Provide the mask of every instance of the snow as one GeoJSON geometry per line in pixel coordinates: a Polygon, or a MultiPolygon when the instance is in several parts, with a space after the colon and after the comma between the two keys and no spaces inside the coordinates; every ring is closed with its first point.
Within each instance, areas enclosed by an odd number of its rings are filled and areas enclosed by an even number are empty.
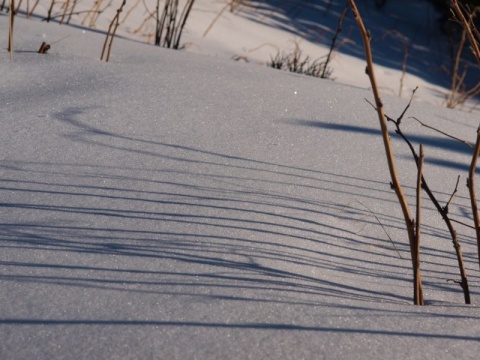
{"type": "MultiPolygon", "coordinates": [[[[13,63],[4,47],[0,50],[2,130],[0,134],[1,221],[0,284],[0,359],[137,359],[154,358],[179,359],[337,359],[341,358],[404,359],[475,359],[480,349],[478,256],[473,230],[456,224],[463,251],[474,305],[464,305],[460,285],[448,280],[459,280],[453,248],[444,224],[427,199],[423,199],[422,266],[426,307],[412,306],[412,272],[403,220],[389,179],[375,112],[363,99],[372,97],[368,90],[336,81],[321,80],[212,56],[162,49],[126,39],[115,39],[110,63],[98,61],[104,33],[28,20],[20,16],[15,21],[15,50],[13,63]],[[40,43],[68,36],[68,40],[57,42],[46,56],[36,53],[40,43]]],[[[426,154],[425,177],[443,204],[450,198],[458,173],[463,176],[449,213],[456,219],[470,224],[471,214],[465,179],[471,150],[405,117],[403,128],[416,144],[424,143],[426,154]]],[[[477,126],[476,115],[415,101],[408,114],[474,143],[477,126]]],[[[393,144],[409,204],[413,204],[416,172],[406,145],[392,132],[393,144]]],[[[385,93],[386,114],[397,117],[408,101],[385,93]]],[[[6,34],[7,18],[1,15],[0,26],[6,34]]]]}

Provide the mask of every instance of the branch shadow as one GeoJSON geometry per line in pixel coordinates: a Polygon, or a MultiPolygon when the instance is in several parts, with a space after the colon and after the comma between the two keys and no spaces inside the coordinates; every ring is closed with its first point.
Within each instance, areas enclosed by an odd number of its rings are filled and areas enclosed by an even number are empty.
{"type": "MultiPolygon", "coordinates": [[[[337,301],[398,304],[410,303],[410,296],[405,294],[405,288],[410,288],[408,256],[400,260],[392,247],[375,232],[358,234],[358,226],[379,226],[368,211],[352,204],[334,201],[327,193],[361,196],[354,189],[360,186],[374,194],[375,199],[386,201],[386,191],[379,189],[379,181],[231,155],[193,147],[114,133],[79,120],[88,109],[70,108],[55,114],[56,120],[67,126],[63,137],[84,147],[95,146],[120,158],[133,157],[136,166],[104,163],[81,163],[1,161],[0,210],[4,215],[0,224],[0,249],[24,260],[0,260],[2,284],[17,284],[23,287],[43,286],[56,293],[76,289],[142,296],[152,295],[238,302],[317,306],[321,302],[350,307],[356,305],[339,305],[337,301]],[[119,259],[117,268],[107,264],[111,258],[119,259]],[[46,260],[40,260],[37,254],[44,254],[46,260]]],[[[113,325],[135,325],[182,326],[180,322],[129,322],[110,320],[113,325]]],[[[376,214],[392,228],[402,229],[401,221],[389,214],[376,214]]],[[[427,279],[428,286],[444,291],[461,292],[436,281],[427,279]]],[[[36,324],[36,320],[2,319],[5,324],[36,324]]],[[[330,331],[326,328],[293,327],[285,323],[286,330],[330,331]]],[[[184,323],[184,326],[223,327],[221,323],[184,323]]],[[[274,324],[237,325],[275,330],[274,324]]],[[[399,252],[408,254],[408,244],[399,244],[399,252]]],[[[38,324],[54,325],[57,320],[39,320],[38,324]]],[[[353,129],[338,128],[343,131],[357,131],[353,129]]]]}

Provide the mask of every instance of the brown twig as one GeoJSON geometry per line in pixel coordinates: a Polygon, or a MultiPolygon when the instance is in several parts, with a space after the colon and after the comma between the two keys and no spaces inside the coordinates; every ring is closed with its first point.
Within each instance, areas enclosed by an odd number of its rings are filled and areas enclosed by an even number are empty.
{"type": "Polygon", "coordinates": [[[110,55],[114,37],[117,29],[119,25],[119,18],[124,6],[125,6],[127,0],[123,0],[122,4],[121,5],[117,10],[117,12],[115,16],[110,24],[103,47],[100,60],[103,60],[107,44],[109,38],[110,36],[110,41],[108,45],[108,49],[105,61],[108,62],[109,60],[110,55]],[[111,32],[112,28],[113,26],[113,32],[111,32]]]}
{"type": "Polygon", "coordinates": [[[338,37],[342,30],[342,27],[345,16],[347,13],[349,8],[347,3],[344,8],[340,16],[338,23],[336,32],[332,39],[331,45],[326,59],[322,74],[320,77],[323,78],[327,78],[326,72],[331,59],[332,54],[338,37]]]}
{"type": "MultiPolygon", "coordinates": [[[[464,293],[464,299],[466,304],[471,304],[468,281],[464,265],[462,251],[458,239],[457,234],[448,215],[448,208],[446,209],[442,207],[431,190],[422,173],[422,188],[428,196],[443,219],[450,233],[456,253],[461,279],[461,281],[455,282],[460,284],[464,293]]],[[[409,148],[418,168],[419,165],[419,158],[412,144],[402,131],[400,127],[402,119],[406,111],[405,109],[397,120],[385,115],[387,120],[395,124],[396,128],[395,132],[405,141],[409,148]]],[[[412,92],[412,95],[406,108],[410,107],[414,92],[412,92]]],[[[369,102],[370,105],[375,108],[375,106],[369,102]]]]}
{"type": "Polygon", "coordinates": [[[458,190],[458,186],[460,179],[460,175],[458,175],[456,185],[454,191],[452,193],[450,198],[446,204],[443,208],[446,213],[448,214],[449,210],[449,206],[454,197],[458,190]]]}
{"type": "Polygon", "coordinates": [[[13,35],[14,27],[15,7],[15,0],[11,0],[10,2],[10,6],[9,13],[10,11],[9,22],[9,34],[8,51],[10,54],[10,61],[13,61],[13,35]]]}
{"type": "Polygon", "coordinates": [[[178,49],[180,45],[180,41],[182,33],[188,17],[195,1],[196,0],[187,0],[187,2],[184,7],[180,17],[179,20],[178,24],[175,29],[173,39],[173,49],[178,49]]]}
{"type": "MultiPolygon", "coordinates": [[[[392,180],[391,185],[396,194],[402,210],[408,235],[411,253],[413,267],[415,266],[414,259],[414,248],[415,234],[414,221],[411,215],[410,209],[405,196],[397,173],[393,151],[391,145],[387,127],[387,123],[382,102],[376,81],[373,65],[372,53],[370,44],[371,36],[364,24],[354,0],[348,0],[353,14],[358,25],[362,36],[367,64],[366,71],[369,77],[374,97],[384,145],[386,155],[390,174],[392,180]]],[[[423,293],[420,285],[419,298],[423,298],[423,293]]]]}
{"type": "Polygon", "coordinates": [[[415,305],[424,305],[424,301],[423,296],[420,295],[422,287],[422,280],[420,268],[420,255],[421,213],[421,187],[423,166],[424,158],[423,147],[424,146],[420,145],[419,156],[419,160],[417,177],[416,198],[416,213],[415,236],[415,255],[414,264],[415,262],[414,271],[414,285],[415,283],[414,299],[415,305]]]}
{"type": "Polygon", "coordinates": [[[461,102],[458,98],[461,96],[457,94],[460,92],[462,84],[464,84],[464,80],[466,75],[466,69],[461,76],[458,75],[461,60],[461,56],[463,51],[466,39],[466,29],[462,30],[462,35],[459,42],[457,52],[453,64],[453,70],[451,74],[452,83],[451,84],[450,94],[447,97],[447,101],[446,106],[449,108],[454,108],[458,106],[461,102]]]}
{"type": "Polygon", "coordinates": [[[478,34],[478,30],[476,28],[472,33],[472,26],[470,26],[472,18],[470,17],[469,21],[465,18],[464,14],[459,5],[458,0],[451,0],[451,6],[454,12],[461,23],[466,32],[476,58],[480,65],[480,49],[478,43],[478,39],[475,38],[474,33],[478,34]]]}
{"type": "Polygon", "coordinates": [[[51,0],[50,6],[48,11],[47,14],[46,22],[49,22],[51,19],[51,15],[53,8],[55,4],[55,0],[51,0]]]}
{"type": "Polygon", "coordinates": [[[47,54],[47,53],[51,46],[45,42],[42,42],[42,43],[38,51],[38,53],[43,54],[47,54]]]}
{"type": "Polygon", "coordinates": [[[209,32],[213,26],[219,19],[230,5],[228,2],[217,14],[215,17],[204,32],[202,36],[202,37],[206,37],[206,36],[209,32]]]}
{"type": "Polygon", "coordinates": [[[477,161],[480,153],[480,125],[477,131],[477,138],[475,148],[473,153],[470,167],[469,172],[469,176],[467,180],[467,186],[469,190],[470,197],[475,230],[476,232],[477,246],[478,250],[479,266],[480,264],[480,220],[478,212],[478,208],[476,198],[474,179],[477,161]]]}

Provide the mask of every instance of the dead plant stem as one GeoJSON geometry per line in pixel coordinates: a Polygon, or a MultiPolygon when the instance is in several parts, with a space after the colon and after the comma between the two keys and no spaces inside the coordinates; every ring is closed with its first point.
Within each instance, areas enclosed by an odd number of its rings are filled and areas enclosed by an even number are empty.
{"type": "MultiPolygon", "coordinates": [[[[449,231],[455,249],[461,278],[460,284],[464,293],[464,299],[466,304],[471,304],[468,281],[464,264],[462,252],[460,244],[458,240],[457,234],[448,215],[448,206],[442,207],[431,190],[422,173],[421,181],[422,179],[422,188],[431,200],[437,210],[441,215],[449,231]]],[[[401,121],[413,98],[414,93],[417,89],[412,92],[412,96],[406,108],[397,120],[387,116],[387,120],[392,122],[395,124],[396,128],[395,132],[406,142],[418,167],[419,165],[419,158],[412,144],[402,131],[400,127],[401,121]]]]}
{"type": "Polygon", "coordinates": [[[466,31],[471,45],[476,58],[480,65],[480,50],[478,42],[480,39],[476,39],[473,32],[478,34],[478,30],[476,28],[472,33],[472,26],[470,26],[472,20],[470,17],[470,21],[467,21],[462,10],[461,9],[458,0],[451,0],[451,5],[456,15],[460,21],[463,27],[466,31]]]}
{"type": "Polygon", "coordinates": [[[321,77],[322,78],[327,78],[326,73],[328,65],[330,62],[333,51],[334,50],[337,39],[342,30],[343,22],[346,14],[349,8],[347,3],[344,8],[340,16],[335,34],[332,39],[331,45],[327,56],[321,77]]]}
{"type": "Polygon", "coordinates": [[[474,180],[477,161],[480,153],[480,125],[477,131],[477,138],[475,148],[473,153],[470,167],[469,172],[469,176],[467,182],[467,186],[469,190],[470,198],[475,230],[476,231],[477,247],[478,252],[479,264],[480,266],[480,220],[478,212],[478,208],[476,199],[475,184],[474,180]]]}
{"type": "Polygon", "coordinates": [[[421,291],[422,285],[422,280],[420,268],[420,250],[421,228],[421,190],[422,176],[424,157],[423,147],[424,146],[420,145],[419,156],[419,161],[417,177],[416,198],[416,213],[415,236],[415,255],[414,278],[415,288],[414,295],[414,299],[415,305],[424,305],[424,300],[419,295],[421,291]]]}
{"type": "MultiPolygon", "coordinates": [[[[392,181],[391,185],[397,196],[402,209],[409,240],[412,260],[412,266],[415,267],[414,256],[415,229],[413,219],[397,173],[394,157],[390,141],[390,137],[388,133],[386,117],[385,118],[384,110],[376,80],[373,66],[373,62],[370,43],[371,39],[371,35],[366,29],[360,14],[354,0],[348,0],[350,4],[353,14],[360,30],[364,45],[367,64],[366,71],[371,83],[383,140],[390,174],[392,181]]],[[[418,299],[423,299],[423,292],[420,284],[418,299]]]]}
{"type": "Polygon", "coordinates": [[[14,27],[15,7],[15,0],[11,0],[10,3],[10,7],[9,12],[10,10],[9,23],[9,37],[8,50],[10,54],[10,61],[13,61],[13,35],[14,27]]]}

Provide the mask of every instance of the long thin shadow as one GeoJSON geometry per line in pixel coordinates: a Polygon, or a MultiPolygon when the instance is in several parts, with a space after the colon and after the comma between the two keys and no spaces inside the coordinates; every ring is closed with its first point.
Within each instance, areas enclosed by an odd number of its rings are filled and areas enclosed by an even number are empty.
{"type": "Polygon", "coordinates": [[[322,327],[306,326],[289,324],[273,323],[218,323],[196,322],[164,321],[97,320],[73,320],[35,319],[15,319],[5,318],[0,320],[0,324],[7,325],[51,325],[76,326],[81,325],[100,326],[153,326],[176,327],[222,328],[233,329],[273,330],[282,330],[333,333],[361,334],[385,336],[395,336],[434,339],[444,339],[480,342],[478,337],[471,336],[429,333],[380,330],[372,330],[356,328],[344,328],[322,327]]]}
{"type": "MultiPolygon", "coordinates": [[[[425,162],[435,165],[463,171],[464,172],[468,171],[470,159],[472,154],[472,150],[455,140],[446,137],[436,136],[431,136],[410,134],[406,134],[410,141],[415,145],[423,144],[423,145],[466,155],[464,163],[431,157],[426,158],[425,162]]],[[[331,123],[323,121],[296,120],[286,122],[293,125],[306,126],[321,129],[350,132],[362,134],[378,136],[380,134],[378,129],[364,127],[360,126],[331,123]]],[[[399,138],[397,134],[391,132],[392,138],[399,138]]],[[[407,156],[403,156],[406,158],[411,158],[407,156]]]]}
{"type": "MultiPolygon", "coordinates": [[[[139,237],[140,232],[115,232],[119,236],[96,233],[107,229],[85,229],[91,233],[78,234],[73,227],[54,227],[23,224],[5,224],[6,235],[3,241],[19,248],[44,249],[51,251],[104,254],[182,262],[190,269],[195,265],[208,266],[210,274],[198,277],[199,281],[193,281],[188,273],[174,274],[161,273],[158,281],[143,279],[118,279],[100,276],[82,277],[11,274],[2,277],[7,281],[32,282],[68,286],[80,286],[123,291],[133,291],[123,284],[145,286],[141,291],[151,291],[161,294],[166,286],[234,288],[255,290],[268,289],[280,294],[304,293],[310,295],[335,296],[349,299],[392,302],[392,299],[408,299],[392,293],[320,278],[282,269],[282,265],[271,267],[261,264],[262,259],[280,264],[317,266],[329,270],[335,270],[324,258],[318,259],[315,252],[309,252],[311,258],[302,260],[298,256],[277,250],[296,250],[295,239],[351,250],[343,241],[352,242],[353,232],[313,218],[305,219],[300,215],[285,214],[256,207],[263,206],[306,212],[310,215],[333,215],[328,211],[338,209],[337,205],[259,189],[242,185],[240,190],[236,188],[196,185],[171,181],[152,180],[149,176],[131,175],[129,170],[127,175],[118,174],[120,169],[106,166],[100,170],[114,172],[111,177],[116,181],[139,182],[138,189],[124,189],[112,187],[73,185],[69,184],[52,190],[38,189],[39,185],[54,187],[58,185],[37,181],[21,181],[14,187],[6,187],[2,190],[35,194],[41,199],[46,195],[53,195],[51,199],[78,196],[91,196],[101,200],[100,205],[74,206],[70,203],[52,201],[47,203],[11,202],[3,201],[0,205],[6,208],[91,216],[98,216],[137,221],[160,221],[179,225],[201,225],[196,229],[220,230],[224,232],[234,230],[247,231],[249,236],[271,235],[277,242],[248,239],[254,246],[248,250],[228,243],[232,238],[215,237],[219,244],[210,245],[214,238],[205,233],[198,235],[199,242],[182,239],[158,239],[169,234],[153,231],[151,238],[139,237]],[[146,181],[157,186],[176,187],[174,191],[143,191],[141,184],[146,181]],[[144,211],[132,207],[134,200],[159,205],[159,210],[141,206],[144,211]],[[158,200],[152,197],[157,195],[178,197],[158,200]],[[65,230],[55,236],[51,234],[56,228],[65,230]],[[204,214],[204,209],[215,211],[214,215],[204,214]],[[183,189],[194,191],[194,195],[182,193],[183,189]],[[110,205],[119,199],[121,208],[110,205]],[[37,187],[23,190],[19,185],[37,187]],[[165,280],[161,275],[178,278],[165,280]],[[197,192],[210,192],[202,196],[197,196],[197,192]],[[170,207],[180,207],[181,211],[173,211],[170,207]],[[264,248],[276,246],[276,252],[264,248]],[[245,204],[251,205],[252,209],[245,208],[245,204]],[[198,200],[205,203],[191,203],[198,200]],[[145,199],[136,196],[143,194],[145,199]]],[[[298,186],[301,179],[327,182],[321,175],[335,176],[330,182],[343,178],[366,184],[365,188],[373,190],[375,181],[208,151],[198,148],[131,137],[102,130],[79,120],[79,116],[84,114],[84,109],[70,108],[57,114],[56,118],[74,129],[64,137],[83,143],[105,147],[117,152],[172,160],[180,169],[147,169],[146,171],[208,178],[215,181],[236,180],[263,181],[262,176],[252,176],[246,179],[238,176],[187,171],[181,168],[182,164],[214,165],[222,169],[261,172],[277,177],[281,175],[290,177],[284,182],[273,180],[274,185],[298,186]],[[109,138],[121,140],[111,144],[109,138]]],[[[338,254],[321,254],[335,261],[335,267],[341,273],[349,272],[361,276],[382,277],[402,284],[406,281],[400,273],[402,267],[364,260],[361,265],[351,257],[338,254]],[[371,265],[387,265],[388,271],[375,271],[367,267],[371,265]]],[[[79,175],[94,179],[105,177],[105,173],[98,174],[88,171],[79,175]]],[[[379,256],[379,252],[361,248],[360,253],[379,256]]],[[[78,164],[67,164],[76,170],[66,175],[71,177],[78,173],[78,164]]],[[[55,176],[47,169],[41,169],[50,176],[55,176]]],[[[9,171],[33,171],[19,168],[9,171]]],[[[350,186],[345,179],[340,186],[350,186]]],[[[247,239],[239,239],[243,246],[247,239]]],[[[366,240],[362,245],[373,245],[366,240]]],[[[318,185],[315,189],[327,190],[318,185]]]]}
{"type": "MultiPolygon", "coordinates": [[[[406,134],[411,141],[416,144],[420,144],[454,152],[470,155],[473,153],[468,147],[453,139],[444,136],[422,135],[422,136],[414,134],[406,134]]],[[[371,128],[355,125],[349,125],[334,123],[318,120],[313,121],[309,120],[303,120],[300,119],[296,120],[284,121],[288,124],[311,127],[322,129],[341,131],[378,136],[380,135],[380,130],[376,128],[371,128]]],[[[394,137],[398,137],[392,130],[391,135],[394,137]]]]}
{"type": "MultiPolygon", "coordinates": [[[[315,174],[324,172],[314,169],[304,168],[259,160],[209,151],[194,147],[136,138],[115,133],[98,128],[76,119],[77,116],[84,114],[87,109],[83,109],[76,107],[72,107],[56,113],[53,116],[60,121],[69,124],[80,131],[70,134],[65,134],[65,136],[74,140],[94,145],[107,147],[124,151],[164,158],[181,162],[191,162],[233,168],[237,168],[243,170],[253,170],[259,172],[265,172],[274,174],[276,176],[283,175],[312,180],[317,180],[314,177],[286,172],[279,171],[279,169],[292,170],[315,174]],[[137,150],[130,148],[110,145],[105,143],[99,143],[97,140],[93,142],[89,138],[92,136],[107,136],[125,140],[132,143],[145,144],[160,146],[166,149],[183,150],[195,154],[199,154],[211,156],[216,158],[239,161],[262,166],[257,167],[242,165],[220,163],[216,161],[196,160],[178,156],[169,156],[160,151],[155,151],[137,150]],[[266,166],[275,168],[273,169],[264,168],[266,166]]],[[[362,181],[366,181],[374,183],[382,183],[378,181],[362,179],[351,175],[339,175],[345,178],[362,181]]],[[[331,174],[325,171],[325,174],[340,176],[337,174],[331,174]]]]}

